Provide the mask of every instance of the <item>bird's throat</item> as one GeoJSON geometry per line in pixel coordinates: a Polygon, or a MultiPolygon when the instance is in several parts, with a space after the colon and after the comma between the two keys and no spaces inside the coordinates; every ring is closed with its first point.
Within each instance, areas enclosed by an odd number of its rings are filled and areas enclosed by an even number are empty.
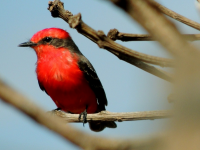
{"type": "Polygon", "coordinates": [[[65,49],[56,49],[52,50],[52,49],[49,51],[45,51],[41,52],[38,58],[36,72],[37,76],[39,81],[43,83],[44,87],[46,85],[49,87],[55,88],[59,88],[60,85],[62,89],[64,85],[66,88],[70,87],[72,88],[78,84],[81,83],[84,77],[83,72],[79,69],[78,64],[78,59],[74,56],[76,55],[72,55],[70,51],[65,49]],[[57,87],[53,86],[56,85],[57,87]]]}

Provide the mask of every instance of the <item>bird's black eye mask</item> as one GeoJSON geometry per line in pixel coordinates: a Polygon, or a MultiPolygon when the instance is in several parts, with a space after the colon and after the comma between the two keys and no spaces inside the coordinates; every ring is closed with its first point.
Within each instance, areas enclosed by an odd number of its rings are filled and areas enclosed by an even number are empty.
{"type": "Polygon", "coordinates": [[[37,45],[48,45],[52,43],[53,39],[52,37],[45,37],[42,39],[38,42],[37,41],[37,45]]]}
{"type": "Polygon", "coordinates": [[[46,37],[41,40],[46,43],[50,43],[52,41],[52,37],[46,37]]]}
{"type": "Polygon", "coordinates": [[[42,45],[51,45],[57,48],[58,48],[62,47],[67,48],[71,51],[73,51],[77,53],[81,53],[80,52],[78,48],[74,42],[70,37],[65,39],[54,38],[50,37],[44,37],[44,38],[40,40],[37,44],[37,46],[42,45]]]}

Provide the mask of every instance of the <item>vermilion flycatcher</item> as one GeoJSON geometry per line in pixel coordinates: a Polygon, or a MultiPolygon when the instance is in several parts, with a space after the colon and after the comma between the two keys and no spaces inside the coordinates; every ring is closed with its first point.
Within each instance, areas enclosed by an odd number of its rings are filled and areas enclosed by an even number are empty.
{"type": "MultiPolygon", "coordinates": [[[[40,31],[33,35],[30,41],[23,43],[18,46],[23,47],[32,47],[35,51],[37,55],[37,63],[36,72],[40,88],[44,91],[50,96],[57,106],[57,110],[61,109],[60,110],[81,115],[78,117],[80,118],[82,114],[85,122],[87,113],[96,113],[105,110],[105,106],[107,105],[107,99],[104,90],[95,70],[91,64],[85,56],[80,52],[78,48],[73,41],[68,32],[58,28],[49,28],[40,31]]],[[[89,123],[91,130],[96,131],[102,131],[106,127],[112,128],[116,128],[115,122],[96,122],[94,121],[89,123]]]]}

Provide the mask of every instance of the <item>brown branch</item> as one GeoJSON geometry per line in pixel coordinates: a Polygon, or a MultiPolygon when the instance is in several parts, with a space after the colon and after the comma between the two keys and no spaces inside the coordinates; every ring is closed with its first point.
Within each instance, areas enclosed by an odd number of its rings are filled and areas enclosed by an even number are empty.
{"type": "Polygon", "coordinates": [[[49,2],[49,9],[53,17],[59,17],[66,21],[68,24],[69,22],[70,27],[77,29],[77,31],[87,37],[94,42],[97,43],[100,48],[102,48],[116,52],[119,56],[121,53],[123,54],[139,60],[142,61],[153,64],[163,66],[172,66],[173,62],[169,59],[152,56],[141,53],[138,52],[125,47],[117,43],[106,37],[104,33],[101,31],[96,31],[83,22],[81,18],[81,14],[75,15],[73,16],[69,11],[65,11],[63,5],[63,3],[59,2],[55,4],[56,1],[52,2],[49,2]]]}
{"type": "MultiPolygon", "coordinates": [[[[116,121],[120,122],[125,121],[131,121],[144,120],[148,120],[161,119],[170,117],[171,113],[168,111],[153,111],[135,112],[117,113],[110,112],[106,111],[102,111],[102,112],[94,114],[88,114],[87,116],[87,120],[88,122],[93,121],[116,121]]],[[[62,111],[53,111],[53,114],[55,114],[60,117],[64,119],[65,121],[70,122],[82,122],[78,120],[79,114],[74,114],[66,113],[62,111]]]]}
{"type": "Polygon", "coordinates": [[[173,79],[172,75],[171,75],[168,73],[162,70],[150,65],[136,59],[131,59],[131,58],[121,54],[119,58],[122,60],[127,60],[125,61],[145,71],[158,77],[167,81],[172,82],[173,82],[173,79]]]}
{"type": "Polygon", "coordinates": [[[112,53],[118,57],[118,58],[127,62],[147,72],[156,76],[169,82],[173,82],[173,80],[172,75],[171,75],[168,73],[162,70],[150,65],[136,59],[131,58],[126,56],[127,55],[121,54],[119,56],[119,54],[113,51],[109,51],[112,53]]]}
{"type": "Polygon", "coordinates": [[[138,67],[139,68],[152,74],[163,79],[171,82],[172,80],[171,76],[165,72],[152,66],[148,65],[144,62],[150,63],[162,66],[173,66],[173,64],[172,60],[152,56],[137,52],[127,48],[121,45],[116,43],[104,35],[104,33],[100,31],[98,32],[93,29],[86,24],[81,20],[81,14],[80,14],[73,16],[71,12],[64,10],[63,3],[57,0],[53,1],[55,2],[49,2],[49,8],[48,8],[51,13],[53,17],[59,17],[61,18],[68,23],[69,23],[70,27],[77,29],[77,31],[85,36],[94,42],[98,44],[100,48],[102,48],[106,49],[110,52],[117,56],[118,58],[138,67]]]}
{"type": "Polygon", "coordinates": [[[160,4],[155,1],[152,1],[153,4],[159,8],[161,12],[170,17],[185,24],[198,30],[200,30],[200,24],[183,16],[167,8],[160,4]]]}
{"type": "Polygon", "coordinates": [[[53,115],[53,116],[45,112],[39,107],[34,104],[27,98],[13,89],[7,85],[0,79],[0,99],[5,102],[13,106],[32,119],[38,123],[44,126],[60,135],[74,144],[78,146],[83,149],[92,150],[90,149],[97,150],[104,150],[102,149],[114,150],[118,149],[123,150],[132,149],[143,150],[144,147],[148,147],[150,150],[154,150],[154,146],[153,145],[157,143],[160,139],[161,138],[153,138],[146,140],[139,140],[113,139],[105,137],[96,137],[80,131],[76,129],[65,123],[64,123],[63,119],[61,119],[53,115]]]}
{"type": "MultiPolygon", "coordinates": [[[[107,36],[111,39],[115,41],[116,40],[127,41],[125,42],[130,41],[155,41],[155,40],[151,35],[147,34],[136,34],[124,33],[120,32],[116,29],[112,29],[108,32],[107,36]]],[[[200,34],[183,34],[183,36],[186,40],[191,41],[193,41],[200,40],[200,34]]]]}
{"type": "Polygon", "coordinates": [[[176,56],[179,56],[186,57],[189,55],[191,55],[191,51],[195,52],[199,51],[187,42],[185,40],[182,35],[181,35],[173,24],[164,16],[163,16],[154,4],[154,2],[152,5],[152,1],[130,0],[111,0],[111,1],[124,10],[134,19],[144,27],[150,34],[155,39],[164,47],[171,52],[176,56]]]}

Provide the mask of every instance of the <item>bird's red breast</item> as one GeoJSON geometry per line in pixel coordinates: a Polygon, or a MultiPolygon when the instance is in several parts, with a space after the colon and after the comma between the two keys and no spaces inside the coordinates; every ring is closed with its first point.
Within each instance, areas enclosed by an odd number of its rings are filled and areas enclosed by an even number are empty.
{"type": "Polygon", "coordinates": [[[86,105],[88,106],[87,113],[95,113],[97,110],[97,102],[96,97],[94,93],[89,86],[89,85],[85,78],[83,73],[78,66],[77,62],[79,58],[74,54],[64,48],[59,48],[55,49],[52,45],[43,45],[36,47],[36,51],[37,51],[41,51],[38,58],[36,71],[38,80],[44,87],[46,91],[56,104],[58,108],[62,108],[62,110],[67,111],[74,113],[81,113],[86,109],[86,105]]]}

